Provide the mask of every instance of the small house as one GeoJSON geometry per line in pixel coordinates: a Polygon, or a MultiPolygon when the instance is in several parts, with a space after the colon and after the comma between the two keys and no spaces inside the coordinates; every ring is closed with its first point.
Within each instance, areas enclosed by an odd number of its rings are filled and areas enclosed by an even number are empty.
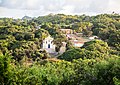
{"type": "Polygon", "coordinates": [[[74,46],[77,47],[82,47],[83,46],[85,42],[83,41],[75,40],[73,40],[71,41],[74,46]]]}
{"type": "Polygon", "coordinates": [[[63,34],[72,34],[73,32],[73,30],[71,29],[59,29],[61,30],[63,34]]]}

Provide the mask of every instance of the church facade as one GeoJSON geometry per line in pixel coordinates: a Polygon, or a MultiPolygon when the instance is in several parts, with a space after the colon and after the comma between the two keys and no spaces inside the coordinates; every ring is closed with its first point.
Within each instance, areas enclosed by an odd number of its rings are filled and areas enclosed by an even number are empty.
{"type": "Polygon", "coordinates": [[[48,53],[55,53],[55,44],[53,42],[54,39],[50,36],[48,36],[48,37],[44,39],[42,45],[42,49],[46,50],[48,53]]]}

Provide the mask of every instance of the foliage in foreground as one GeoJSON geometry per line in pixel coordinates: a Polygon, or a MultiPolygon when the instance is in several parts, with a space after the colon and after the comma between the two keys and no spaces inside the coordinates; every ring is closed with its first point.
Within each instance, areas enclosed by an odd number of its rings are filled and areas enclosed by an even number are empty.
{"type": "Polygon", "coordinates": [[[13,62],[7,55],[5,56],[0,56],[0,84],[3,85],[119,85],[120,81],[120,62],[120,58],[117,56],[112,56],[108,58],[103,59],[105,58],[87,59],[77,59],[71,62],[65,61],[49,62],[51,61],[41,61],[37,62],[30,66],[20,65],[20,64],[13,62]]]}

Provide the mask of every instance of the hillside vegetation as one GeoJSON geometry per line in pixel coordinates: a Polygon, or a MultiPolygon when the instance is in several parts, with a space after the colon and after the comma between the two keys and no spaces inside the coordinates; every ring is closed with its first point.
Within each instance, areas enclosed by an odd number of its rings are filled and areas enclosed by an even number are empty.
{"type": "Polygon", "coordinates": [[[28,20],[26,15],[26,17],[22,19],[4,18],[0,18],[0,85],[120,85],[120,15],[115,13],[113,14],[102,14],[94,16],[80,15],[74,15],[55,14],[57,15],[50,14],[46,16],[40,16],[36,18],[32,18],[28,17],[29,18],[28,20]],[[41,48],[42,42],[48,35],[50,35],[54,38],[54,42],[58,47],[57,46],[58,50],[62,44],[62,42],[67,42],[67,47],[66,45],[67,50],[63,54],[58,56],[58,59],[49,59],[50,55],[45,51],[44,50],[40,50],[41,48]],[[83,37],[87,37],[95,35],[99,37],[101,39],[99,40],[95,40],[87,42],[80,48],[77,48],[72,45],[61,32],[60,29],[72,29],[74,33],[83,33],[83,37]]]}

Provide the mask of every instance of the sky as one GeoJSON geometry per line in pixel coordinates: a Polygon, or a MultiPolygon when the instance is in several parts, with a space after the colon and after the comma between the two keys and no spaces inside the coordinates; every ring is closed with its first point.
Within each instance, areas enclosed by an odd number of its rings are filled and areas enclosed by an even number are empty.
{"type": "Polygon", "coordinates": [[[83,14],[90,15],[94,15],[106,13],[110,13],[114,12],[116,13],[120,13],[120,0],[0,0],[0,17],[7,17],[16,18],[20,18],[26,15],[26,16],[35,17],[47,15],[51,13],[56,14],[60,14],[75,15],[79,15],[83,14]]]}

